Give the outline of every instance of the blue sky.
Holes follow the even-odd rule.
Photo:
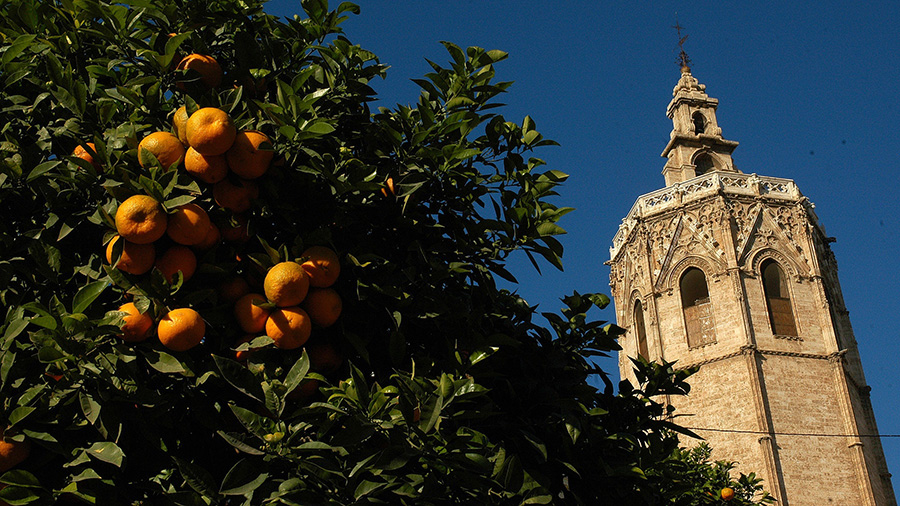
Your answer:
[[[900,143],[900,36],[900,2],[687,2],[659,1],[601,2],[379,0],[358,2],[363,12],[343,24],[348,39],[376,53],[390,68],[387,80],[373,82],[384,106],[415,103],[419,91],[411,80],[431,70],[424,58],[443,63],[449,59],[439,41],[508,51],[511,57],[496,66],[498,80],[514,81],[500,113],[515,122],[530,114],[544,136],[562,144],[536,153],[552,168],[571,174],[556,203],[578,208],[564,218],[564,273],[547,266],[539,276],[524,259],[512,264],[524,298],[544,311],[560,308],[559,298],[574,291],[609,293],[608,248],[620,222],[639,195],[664,187],[661,152],[673,126],[664,113],[678,78],[676,14],[688,37],[684,47],[693,61],[693,73],[719,101],[718,122],[725,138],[741,142],[733,157],[740,171],[793,179],[816,206],[816,212],[829,235],[838,238],[833,245],[845,299],[858,343],[881,434],[900,434],[898,366],[900,331],[895,320],[900,310],[898,183]],[[896,491],[900,492],[900,438],[882,439]],[[266,11],[283,16],[301,12],[299,0],[271,0]],[[612,308],[597,314],[597,319],[615,320]],[[603,366],[615,374],[616,364],[610,359]]]

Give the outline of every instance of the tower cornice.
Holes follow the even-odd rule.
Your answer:
[[[622,222],[610,248],[610,259],[615,260],[634,229],[640,222],[657,215],[682,209],[684,205],[719,195],[751,198],[798,204],[804,207],[812,222],[825,237],[825,232],[813,211],[813,206],[801,192],[794,181],[790,179],[739,173],[715,171],[639,196]]]

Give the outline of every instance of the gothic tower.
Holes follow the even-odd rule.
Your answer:
[[[743,173],[736,168],[731,155],[739,143],[724,139],[716,118],[717,105],[685,64],[666,112],[674,127],[663,153],[665,188],[640,196],[623,221],[611,247],[611,284],[618,324],[628,331],[621,339],[620,370],[622,377],[634,380],[630,357],[641,355],[650,360],[676,362],[676,368],[701,367],[690,379],[692,389],[689,396],[671,399],[679,414],[692,414],[675,420],[710,441],[715,458],[739,461],[739,470],[756,472],[781,506],[862,505],[896,505],[875,422],[857,346],[842,297],[830,241],[807,199],[790,179]]]

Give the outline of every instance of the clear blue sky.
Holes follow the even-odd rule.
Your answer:
[[[900,143],[900,2],[679,2],[671,1],[587,2],[506,1],[362,0],[362,13],[343,24],[348,39],[376,53],[390,68],[387,80],[373,83],[385,106],[415,103],[419,91],[412,81],[430,70],[424,58],[443,63],[449,60],[439,40],[508,51],[511,57],[497,66],[498,79],[516,82],[503,99],[508,106],[500,111],[509,120],[518,121],[530,114],[544,136],[562,144],[536,153],[552,167],[572,175],[557,203],[578,208],[564,218],[565,273],[546,267],[539,277],[524,259],[513,265],[524,298],[545,311],[560,308],[559,298],[574,291],[609,293],[608,248],[620,222],[639,195],[664,187],[662,151],[672,126],[664,114],[678,76],[675,13],[689,36],[685,47],[693,62],[693,73],[719,101],[718,121],[725,138],[741,142],[733,156],[739,171],[793,179],[816,206],[820,221],[837,241],[832,246],[838,261],[843,292],[860,350],[881,434],[900,434],[898,365],[900,333],[895,319],[900,311],[898,182]],[[900,493],[900,438],[882,439],[896,492]],[[298,0],[271,0],[266,11],[282,17],[302,12]],[[614,321],[611,307],[595,317]],[[604,366],[615,374],[616,364],[610,359]]]

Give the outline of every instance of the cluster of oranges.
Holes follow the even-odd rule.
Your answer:
[[[199,181],[213,185],[212,194],[217,205],[236,214],[237,226],[225,226],[221,231],[211,220],[206,210],[196,203],[184,204],[168,211],[152,196],[138,194],[130,197],[120,204],[115,215],[116,236],[109,242],[106,251],[107,262],[124,272],[141,276],[156,267],[168,282],[174,282],[179,271],[183,281],[190,280],[197,268],[197,253],[210,249],[222,239],[238,241],[247,239],[246,217],[239,215],[249,209],[258,192],[255,180],[266,173],[274,156],[268,136],[255,130],[238,131],[227,111],[213,107],[200,108],[189,115],[185,105],[174,113],[173,132],[157,131],[145,136],[138,145],[138,161],[144,169],[158,162],[166,170],[177,170],[181,167]],[[157,334],[162,344],[175,351],[185,351],[199,344],[205,333],[205,324],[198,312],[190,308],[176,308],[162,316],[157,326]],[[131,342],[143,341],[152,334],[153,318],[140,311],[134,303],[127,303],[118,310],[126,313],[121,338]],[[199,71],[201,85],[214,88],[221,80],[221,67],[209,56],[193,54],[183,58],[177,69]],[[87,143],[89,151],[80,145],[73,154],[95,165],[93,143]],[[161,255],[156,249],[164,235],[170,244]]]
[[[256,180],[268,171],[274,155],[269,138],[261,132],[253,130],[239,131],[226,111],[212,107],[202,107],[192,113],[184,105],[174,112],[171,131],[157,131],[145,136],[138,145],[138,160],[143,169],[159,163],[165,170],[184,170],[200,182],[212,186],[213,207],[208,210],[193,202],[168,209],[151,196],[140,194],[132,196],[120,203],[115,214],[116,234],[106,248],[107,263],[122,271],[139,277],[156,268],[170,284],[177,281],[179,271],[183,282],[188,281],[196,273],[199,254],[211,249],[221,241],[240,242],[247,240],[247,212],[259,194]],[[327,328],[336,322],[342,311],[342,299],[332,286],[340,274],[340,260],[333,250],[323,246],[314,246],[305,250],[296,261],[281,261],[266,271],[262,293],[254,293],[243,278],[234,278],[219,286],[219,297],[234,303],[233,314],[243,334],[238,346],[264,333],[281,349],[296,349],[305,345],[313,362],[341,363],[332,345],[308,342],[314,327]],[[155,333],[163,345],[175,351],[186,351],[198,345],[205,335],[206,325],[197,310],[185,307],[169,310],[156,323],[150,314],[141,312],[134,302],[128,302],[118,309],[125,314],[120,338],[129,342],[142,342]],[[215,87],[221,80],[221,69],[211,56],[191,55],[182,60],[177,68],[195,70],[202,76],[194,84]],[[227,212],[234,227],[220,222],[221,228],[209,218],[208,211]],[[80,147],[73,154],[93,164],[93,145],[89,144],[90,151]],[[243,350],[236,353],[237,360],[243,360],[254,350]],[[330,367],[319,364],[323,372]]]
[[[144,274],[156,267],[168,281],[173,282],[180,271],[184,282],[192,277],[197,267],[197,256],[192,248],[207,249],[217,242],[217,234],[211,231],[214,227],[206,211],[196,203],[189,203],[176,208],[168,215],[160,203],[150,196],[134,194],[119,205],[115,218],[117,232],[106,248],[106,260],[120,270],[135,275]],[[177,351],[184,351],[199,344],[205,333],[205,324],[199,313],[189,308],[177,308],[165,314],[158,324],[157,333],[160,340],[165,346]],[[122,336],[125,341],[139,342],[149,337],[153,322],[149,315],[141,313],[135,304],[130,302],[118,309],[126,313]],[[173,242],[162,255],[157,256],[155,243],[165,235]],[[114,258],[117,245],[121,241],[122,245],[117,263]]]
[[[302,253],[302,263],[291,261],[280,262],[267,271],[263,285],[265,294],[249,293],[239,298],[234,304],[234,314],[242,331],[250,335],[263,332],[274,341],[276,347],[283,349],[295,349],[304,345],[311,335],[313,326],[327,328],[336,322],[342,311],[342,301],[338,293],[331,287],[340,276],[340,262],[335,252],[325,246],[313,246]]]

